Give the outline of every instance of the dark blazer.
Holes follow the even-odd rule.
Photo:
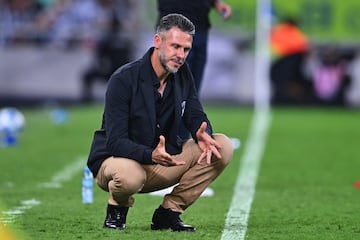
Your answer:
[[[156,115],[154,95],[154,88],[152,78],[156,76],[151,64],[150,58],[154,48],[150,48],[146,54],[141,59],[123,66],[116,70],[110,78],[107,88],[101,129],[95,131],[93,140],[88,160],[88,165],[95,177],[104,160],[110,156],[127,158],[132,159],[142,164],[153,164],[151,156],[153,149],[152,145],[155,137],[156,119]],[[181,152],[182,146],[182,142],[178,134],[181,121],[183,121],[185,125],[191,133],[196,142],[196,133],[202,122],[206,121],[208,125],[206,132],[211,135],[212,131],[211,125],[199,101],[191,73],[186,63],[174,75],[174,85],[173,83],[175,117],[167,140],[166,138],[166,151],[171,154],[177,154]]]

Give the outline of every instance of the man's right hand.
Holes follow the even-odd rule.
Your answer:
[[[165,138],[161,134],[159,143],[152,153],[152,160],[154,163],[169,167],[172,166],[184,165],[186,163],[183,161],[178,161],[174,159],[171,155],[166,152],[165,145]]]
[[[232,9],[230,5],[226,3],[221,0],[217,0],[216,2],[215,0],[215,4],[214,6],[217,11],[223,18],[224,19],[229,19],[231,17],[232,13]]]

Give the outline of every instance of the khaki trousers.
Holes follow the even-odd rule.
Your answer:
[[[161,206],[181,213],[198,199],[202,193],[210,184],[214,180],[218,177],[231,160],[233,152],[233,147],[229,138],[222,134],[214,134],[215,139],[223,147],[219,150],[222,157],[220,160],[213,155],[212,160],[209,166],[204,158],[201,164],[196,163],[202,151],[197,144],[191,138],[183,144],[183,149],[182,153],[173,156],[175,159],[185,161],[186,165],[167,167],[158,164],[154,165],[142,165],[132,159],[110,157],[103,162],[96,177],[97,184],[104,190],[110,193],[109,203],[116,205],[129,207],[133,206],[134,202],[133,194],[138,193],[146,193],[155,191],[169,187],[178,184],[170,194],[165,195]]]

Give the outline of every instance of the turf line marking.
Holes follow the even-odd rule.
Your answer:
[[[244,240],[247,229],[247,224],[252,202],[255,194],[255,190],[258,173],[259,168],[266,140],[266,137],[271,120],[270,112],[267,110],[260,111],[255,111],[254,120],[253,118],[249,139],[244,150],[245,151],[241,161],[238,177],[235,186],[232,200],[229,211],[228,211],[223,232],[220,240]]]
[[[61,188],[63,183],[72,179],[72,177],[85,167],[86,163],[86,158],[84,157],[79,157],[77,160],[68,165],[61,171],[55,174],[49,182],[45,182],[38,184],[39,187],[44,188]]]
[[[23,200],[20,205],[13,208],[9,210],[0,212],[4,215],[0,218],[0,222],[1,222],[5,225],[13,222],[15,217],[24,213],[25,210],[30,209],[35,206],[39,205],[41,202],[35,199],[31,199],[27,200]]]
[[[61,188],[63,183],[72,179],[74,175],[78,173],[79,171],[83,169],[86,164],[86,157],[79,157],[77,160],[66,166],[62,171],[58,172],[52,177],[51,181],[38,184],[38,187],[45,188]],[[21,204],[9,210],[1,211],[0,221],[5,225],[14,222],[16,216],[22,215],[25,211],[33,207],[41,204],[41,202],[33,198],[34,199],[25,200],[21,201]]]

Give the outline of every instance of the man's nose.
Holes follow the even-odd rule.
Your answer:
[[[185,57],[185,50],[183,48],[179,48],[177,52],[177,57],[178,57],[182,59],[186,58]]]

